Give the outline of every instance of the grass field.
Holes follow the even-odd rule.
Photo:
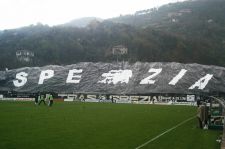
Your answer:
[[[67,103],[63,102],[59,103],[54,103],[53,107],[48,107],[43,105],[39,106],[35,106],[32,102],[0,102],[0,149],[81,149],[95,148],[100,149],[133,149],[187,119],[196,115],[196,107],[184,106],[143,105],[125,104],[93,103]],[[205,130],[201,130],[195,126],[197,126],[197,120],[194,118],[162,136],[142,148],[161,149],[219,149],[220,144],[215,141],[221,133],[221,131]]]

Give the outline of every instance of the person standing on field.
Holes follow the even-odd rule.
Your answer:
[[[49,101],[48,106],[50,106],[50,108],[53,104],[53,98],[52,94],[49,94],[48,99]]]
[[[200,105],[197,110],[197,117],[199,125],[199,129],[200,127],[202,130],[203,126],[203,107],[204,109],[203,105]]]
[[[207,128],[208,114],[208,110],[207,112],[208,109],[206,105],[206,103],[204,103],[200,105],[197,110],[197,117],[199,124],[199,126],[202,130],[203,126],[205,130]]]
[[[39,100],[39,94],[37,94],[39,93],[35,94],[35,105],[37,105]]]
[[[44,94],[40,95],[39,96],[39,101],[38,105],[42,104],[41,103],[41,102],[45,103],[43,104],[46,105]]]

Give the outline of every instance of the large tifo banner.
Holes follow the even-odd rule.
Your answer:
[[[30,93],[41,92],[75,93],[86,93],[109,94],[139,94],[162,93],[180,93],[193,94],[201,92],[207,93],[216,92],[225,92],[225,68],[221,67],[195,64],[167,63],[144,63],[138,62],[133,64],[125,63],[81,63],[64,66],[51,65],[42,67],[28,67],[5,71],[0,71],[0,91],[32,92]]]

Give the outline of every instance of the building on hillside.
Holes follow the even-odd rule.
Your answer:
[[[116,45],[118,46],[114,46],[112,49],[112,54],[115,55],[124,55],[128,53],[128,48],[123,45]]]
[[[173,17],[177,17],[182,15],[182,13],[178,12],[170,12],[172,13],[168,13],[168,17],[171,17],[169,18]]]
[[[192,10],[190,9],[182,9],[178,12],[181,13],[192,13]]]
[[[209,19],[208,18],[207,23],[212,23],[213,21],[213,19]]]
[[[190,9],[181,9],[180,11],[176,12],[171,12],[167,14],[169,18],[182,16],[184,14],[192,13],[192,10]]]
[[[25,62],[29,62],[33,59],[34,55],[35,54],[31,51],[25,50],[19,50],[17,51],[16,52],[16,56],[19,61]]]
[[[172,18],[171,21],[172,23],[176,23],[180,21],[179,20],[175,18]]]

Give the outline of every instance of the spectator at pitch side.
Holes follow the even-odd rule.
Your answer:
[[[197,107],[201,106],[200,105],[200,100],[197,100]]]

